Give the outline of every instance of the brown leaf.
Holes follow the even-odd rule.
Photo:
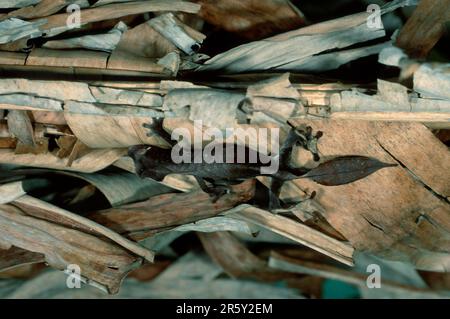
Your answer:
[[[285,31],[291,30],[306,24],[303,15],[289,0],[266,0],[262,1],[248,0],[223,0],[219,1],[203,0],[196,0],[196,2],[202,5],[199,15],[206,21],[211,24],[227,31],[237,33],[241,36],[250,39],[256,39],[261,38]]]
[[[392,164],[384,163],[372,158],[361,156],[346,156],[342,157],[339,157],[324,163],[313,169],[303,176],[312,180],[322,185],[329,186],[336,186],[348,184],[366,177],[383,168],[397,166],[397,164]]]
[[[249,180],[238,185],[232,186],[232,193],[222,196],[215,204],[209,195],[201,191],[191,193],[173,194],[165,194],[152,197],[147,201],[135,203],[100,211],[89,213],[88,218],[112,230],[122,234],[127,234],[127,236],[136,240],[142,240],[156,233],[169,228],[188,223],[215,216],[224,211],[231,209],[239,204],[250,200],[254,195],[254,180]]]
[[[49,139],[45,137],[41,138],[35,138],[35,142],[34,145],[31,145],[18,141],[15,149],[15,153],[16,155],[27,154],[33,154],[35,155],[44,154],[48,153]]]
[[[75,136],[62,136],[58,138],[56,142],[59,147],[59,149],[56,155],[60,158],[65,158],[69,156],[72,153],[75,146],[77,144],[78,140]]]
[[[23,265],[38,263],[44,262],[46,257],[42,254],[29,251],[16,247],[12,246],[10,249],[6,250],[0,249],[0,272]]]
[[[352,246],[344,242],[339,241],[305,225],[297,222],[289,218],[278,215],[250,206],[228,215],[232,217],[237,218],[256,225],[294,241],[310,248],[332,258],[346,265],[353,266],[353,256],[354,250]]]
[[[131,241],[121,236],[108,228],[94,222],[84,217],[65,210],[33,197],[26,195],[24,195],[13,202],[12,204],[27,212],[28,215],[63,226],[82,231],[82,232],[98,236],[105,237],[115,243],[132,252],[136,255],[142,257],[148,261],[153,262],[154,260],[154,253]]]
[[[448,255],[450,244],[449,235],[450,227],[450,206],[436,195],[437,191],[429,191],[427,184],[433,190],[438,189],[442,192],[448,187],[449,155],[448,149],[427,130],[424,125],[419,123],[358,121],[350,120],[294,120],[293,125],[310,125],[314,131],[323,131],[324,135],[320,142],[320,151],[323,158],[348,154],[359,154],[389,163],[395,158],[404,165],[380,171],[368,178],[338,187],[321,186],[309,179],[298,179],[293,182],[302,189],[313,189],[317,191],[320,204],[325,210],[324,216],[330,224],[350,242],[357,250],[366,251],[385,259],[412,263],[418,269],[442,272],[450,267]],[[408,159],[407,154],[416,154],[414,162]],[[439,173],[443,176],[437,181]],[[299,165],[298,161],[294,161],[295,165]]]
[[[118,245],[74,229],[67,228],[50,222],[26,215],[22,210],[10,205],[1,205],[0,210],[0,246],[5,249],[9,249],[13,246],[28,250],[35,253],[45,255],[46,262],[53,267],[60,270],[66,269],[68,265],[75,264],[80,266],[83,277],[88,279],[90,283],[105,289],[112,294],[117,293],[124,277],[132,270],[141,265],[142,259],[137,257]]]
[[[235,237],[229,232],[216,232],[212,233],[197,233],[205,250],[214,261],[216,263],[222,267],[227,274],[235,278],[253,278],[265,281],[274,281],[284,279],[292,276],[286,273],[275,271],[267,266],[266,261],[255,255],[249,250]]]
[[[33,146],[35,145],[34,133],[33,128],[29,114],[27,111],[19,110],[10,110],[8,114],[8,127],[10,132],[12,136],[17,138],[21,142],[26,145]]]
[[[448,10],[450,4],[450,0],[443,0],[439,1],[433,0],[422,0],[419,4],[411,17],[402,29],[396,41],[396,45],[404,50],[410,56],[416,58],[425,58],[430,52],[445,32],[445,22],[450,20],[450,10]]]
[[[17,144],[17,139],[13,138],[5,137],[0,137],[0,149],[6,148],[7,149],[12,149],[16,148]]]

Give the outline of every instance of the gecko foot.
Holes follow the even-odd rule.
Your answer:
[[[212,202],[215,203],[223,196],[230,193],[231,191],[231,189],[229,187],[225,186],[213,186],[215,187],[210,187],[207,192],[212,199]]]
[[[312,153],[314,157],[314,161],[320,161],[320,158],[317,144],[318,144],[319,139],[323,136],[323,132],[322,131],[318,131],[315,135],[313,135],[313,131],[311,127],[308,126],[304,129],[299,128],[297,129],[294,128],[293,132],[297,133],[298,138],[296,142],[298,146],[300,146]]]
[[[164,118],[162,117],[158,118],[152,118],[152,123],[145,123],[144,122],[143,127],[149,130],[146,135],[149,137],[151,137],[155,135],[154,133],[155,131],[159,133],[160,132],[164,130],[163,128],[163,124]]]

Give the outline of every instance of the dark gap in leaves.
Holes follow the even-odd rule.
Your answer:
[[[181,256],[191,251],[203,251],[203,247],[198,237],[197,236],[194,232],[192,232],[184,234],[171,243],[170,247],[180,256]]]

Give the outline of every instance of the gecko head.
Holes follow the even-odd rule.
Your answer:
[[[146,153],[151,147],[146,145],[137,145],[130,147],[128,150],[128,156],[132,158],[132,159],[136,161],[137,160],[141,157],[145,155]]]
[[[129,148],[128,152],[128,156],[132,158],[134,162],[135,166],[136,174],[141,177],[144,177],[145,173],[145,167],[143,164],[143,159],[145,159],[145,155],[146,153],[150,148],[149,146],[145,145],[137,145]]]

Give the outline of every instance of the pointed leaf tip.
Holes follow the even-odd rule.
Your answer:
[[[307,173],[303,177],[311,179],[319,184],[327,186],[336,186],[348,184],[364,178],[374,173],[379,170],[384,168],[397,166],[397,164],[392,164],[384,163],[376,159],[362,156],[345,156],[343,157],[339,157],[323,163],[318,166]]]

